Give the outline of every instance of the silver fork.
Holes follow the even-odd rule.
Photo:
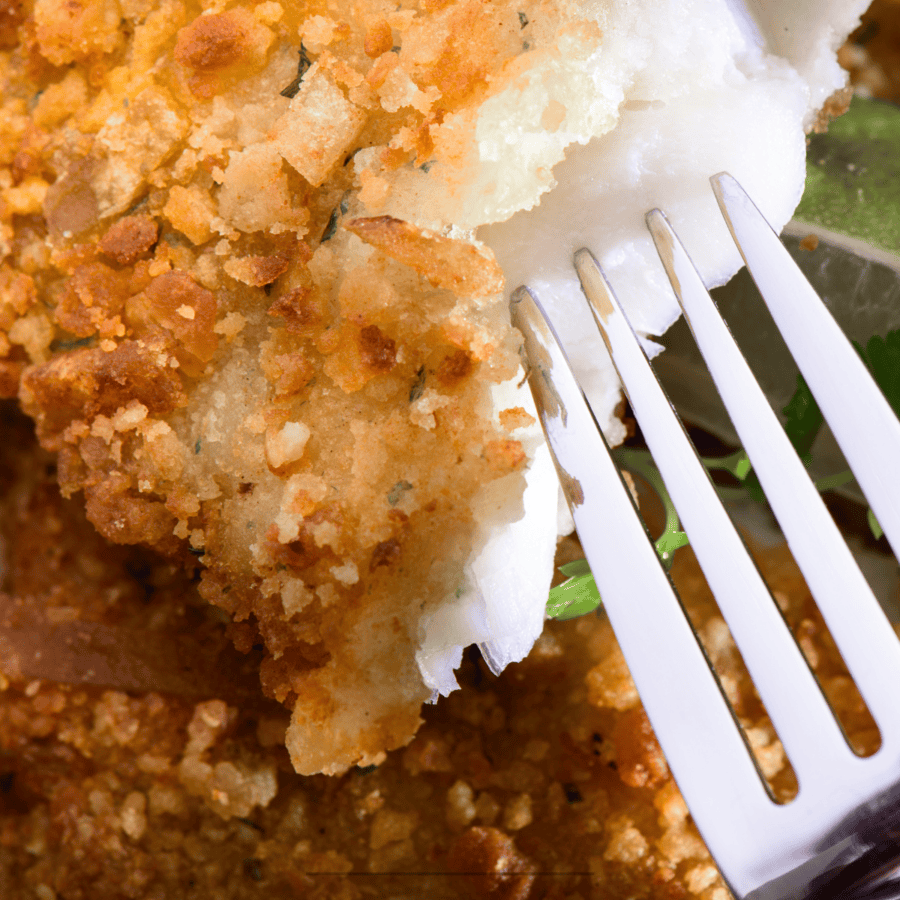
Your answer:
[[[669,581],[553,329],[531,291],[521,287],[512,298],[513,323],[524,333],[530,386],[580,538],[615,633],[670,767],[697,825],[731,890],[741,900],[900,898],[900,644],[664,213],[653,209],[646,221],[686,318],[793,553],[854,680],[881,732],[881,748],[867,759],[854,754],[803,655],[723,507],[602,271],[588,250],[576,252],[574,263],[597,325],[702,568],[798,778],[799,792],[793,801],[781,805],[772,798],[719,683]],[[895,553],[900,550],[900,423],[858,356],[757,208],[734,178],[724,172],[710,181],[734,240]]]

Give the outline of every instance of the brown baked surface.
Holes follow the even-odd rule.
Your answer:
[[[451,22],[444,35],[471,43],[473,66],[449,73],[429,111],[391,114],[356,131],[351,107],[329,161],[294,158],[306,171],[248,157],[234,172],[229,234],[214,233],[210,206],[220,156],[210,136],[190,160],[164,154],[145,171],[130,164],[127,142],[96,151],[97,136],[121,102],[128,79],[120,69],[135,32],[120,31],[105,5],[0,0],[0,158],[15,176],[0,204],[0,240],[12,241],[13,258],[0,268],[0,394],[21,397],[38,424],[42,450],[13,402],[0,403],[0,898],[105,900],[105,898],[364,897],[495,898],[495,900],[725,899],[728,895],[679,798],[606,622],[601,616],[549,624],[530,656],[497,678],[469,651],[460,674],[461,690],[424,711],[411,642],[400,639],[401,701],[385,701],[385,725],[351,746],[351,755],[381,760],[345,774],[299,776],[284,745],[292,708],[326,709],[332,685],[357,669],[332,662],[345,646],[359,597],[329,572],[348,558],[389,610],[391,584],[420,587],[415,548],[430,545],[451,561],[466,558],[470,499],[443,480],[459,449],[475,447],[451,485],[487,483],[522,467],[514,432],[524,413],[509,410],[500,429],[484,431],[480,411],[489,381],[505,378],[516,362],[514,340],[496,311],[472,296],[493,289],[495,274],[481,247],[375,215],[356,216],[340,210],[350,178],[342,157],[358,146],[380,146],[383,170],[431,155],[429,115],[479,103],[487,69],[516,56],[509,42],[472,38],[490,33],[480,4],[424,2],[422,8]],[[127,64],[143,68],[162,54],[171,68],[141,100],[165,142],[167,110],[194,122],[218,96],[229,102],[261,71],[263,29],[297,28],[289,8],[197,20],[199,8],[175,3],[142,32],[146,55]],[[304,532],[285,544],[265,534],[265,577],[228,541],[257,479],[322,476],[314,439],[293,459],[298,436],[280,432],[303,405],[317,410],[330,446],[352,455],[347,423],[366,424],[359,446],[390,438],[342,492],[354,499],[343,508],[316,498],[320,484],[299,482],[297,501],[310,503]],[[688,550],[678,553],[673,574],[777,794],[794,791],[794,779]],[[817,616],[804,584],[782,548],[759,554],[760,565],[860,751],[877,744],[873,728]],[[363,4],[364,30],[333,35],[328,73],[347,103],[365,100],[363,82],[379,96],[400,88],[384,11]],[[250,460],[224,486],[206,484],[210,498],[193,500],[206,477],[195,421],[249,394],[246,370],[259,371],[258,395],[239,414],[254,418],[246,429]],[[861,33],[865,50],[847,49],[841,56],[859,83],[896,100],[898,2],[877,0]],[[103,216],[98,168],[112,157],[121,165],[107,188],[140,180],[141,203]],[[300,573],[313,598],[300,618],[286,617],[278,566]],[[311,538],[313,529],[338,523],[341,556]],[[328,397],[315,391],[316,373],[325,372],[342,390]],[[364,190],[374,207],[386,185],[365,175]],[[403,467],[431,453],[436,465],[413,476]],[[384,298],[406,297],[402,316],[386,316]],[[364,706],[373,702],[371,684],[352,682]],[[572,539],[560,544],[558,561],[579,557]],[[125,12],[143,25],[149,8],[133,2]],[[351,232],[377,250],[372,257],[351,243]],[[239,192],[264,185],[258,205]]]
[[[196,581],[145,551],[110,545],[98,537],[76,502],[63,500],[53,484],[53,460],[29,442],[27,422],[5,405],[0,463],[2,543],[7,570],[0,597],[0,639],[23,647],[22,632],[36,627],[51,635],[52,660],[24,660],[33,675],[0,681],[0,896],[100,900],[111,898],[365,897],[612,898],[728,897],[672,781],[605,618],[593,616],[550,624],[529,657],[496,678],[474,652],[467,655],[459,678],[463,689],[422,712],[425,723],[408,747],[389,753],[379,767],[338,776],[297,776],[283,744],[289,713],[260,694],[253,671],[224,678],[236,665],[216,634],[215,612],[198,597]],[[796,788],[792,774],[689,551],[677,554],[674,577],[771,783],[786,798]],[[760,553],[760,564],[854,741],[866,753],[878,739],[785,549]],[[122,659],[179,642],[198,642],[224,656],[194,660],[188,678],[174,684],[171,657],[152,653],[128,691],[85,671],[85,654],[114,644]],[[66,665],[82,674],[67,684],[33,674]],[[98,646],[96,630],[80,643],[69,640],[85,622],[117,638]],[[571,538],[560,547],[560,560],[579,554]],[[135,678],[121,662],[113,671]]]
[[[407,742],[420,724],[419,709],[429,694],[415,662],[419,618],[457,591],[476,542],[475,504],[500,479],[509,498],[522,496],[526,455],[515,432],[532,419],[515,409],[493,422],[490,387],[515,376],[520,360],[502,294],[502,275],[490,252],[435,213],[428,228],[378,213],[396,172],[437,179],[471,138],[475,110],[525,44],[514,3],[411,2],[396,9],[368,0],[345,10],[274,2],[204,5],[194,0],[1,0],[0,28],[0,396],[15,397],[35,422],[42,447],[58,456],[58,480],[65,496],[79,497],[93,526],[111,543],[146,546],[200,574],[202,596],[227,615],[229,637],[240,651],[262,647],[257,669],[264,692],[294,714],[287,740],[297,771],[337,773]]]

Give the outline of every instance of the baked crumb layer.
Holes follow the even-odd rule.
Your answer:
[[[528,658],[494,677],[475,651],[466,654],[460,674],[461,690],[423,710],[424,724],[408,747],[389,752],[380,764],[335,776],[297,776],[284,745],[289,713],[260,693],[252,668],[229,683],[221,677],[227,657],[195,660],[189,683],[160,683],[171,658],[152,654],[137,683],[120,690],[84,675],[85,645],[62,641],[52,659],[22,659],[23,674],[0,678],[0,893],[8,897],[112,898],[305,896],[356,899],[374,895],[531,900],[581,897],[725,900],[729,897],[676,789],[605,618],[591,616],[549,625]],[[68,636],[79,629],[107,629],[126,660],[140,649],[181,641],[214,642],[219,621],[178,566],[161,564],[144,550],[108,544],[97,535],[76,502],[63,500],[54,486],[51,458],[29,445],[27,424],[6,410],[4,430],[17,438],[0,449],[0,530],[6,574],[0,596],[0,647],[23,646],[22,634],[37,623],[46,635]],[[791,795],[797,784],[691,554],[681,551],[672,572],[768,780],[783,799]],[[859,752],[871,752],[879,739],[785,547],[758,553],[761,568]],[[81,678],[60,684],[57,665],[81,666]],[[559,563],[581,554],[573,538],[560,544]]]
[[[526,47],[531,3],[406,3],[391,9],[374,0],[335,10],[276,2],[204,5],[188,0],[35,1],[0,7],[0,396],[16,397],[36,423],[42,447],[58,455],[63,494],[82,496],[90,523],[111,543],[146,546],[202,575],[201,594],[228,616],[228,633],[239,651],[264,648],[259,671],[263,690],[294,713],[287,741],[298,772],[337,772],[378,760],[414,735],[427,690],[416,664],[420,618],[462,589],[466,563],[485,539],[477,520],[479,499],[492,490],[496,523],[517,517],[528,462],[521,422],[496,417],[490,389],[514,377],[520,362],[502,296],[503,278],[490,252],[435,209],[426,226],[379,213],[400,172],[418,172],[417,191],[443,198],[473,140],[475,111]],[[549,8],[538,31],[550,33],[558,13]]]

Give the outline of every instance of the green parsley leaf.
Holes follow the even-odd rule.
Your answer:
[[[745,481],[751,471],[752,465],[745,451],[741,451],[741,456],[737,461],[731,471],[740,481]]]
[[[854,97],[847,113],[830,122],[827,133],[811,135],[808,143],[806,188],[794,219],[856,238],[894,254],[900,253],[900,154],[896,151],[900,143],[900,107],[882,100]]]
[[[880,539],[883,535],[883,531],[874,514],[874,513],[870,507],[867,512],[867,520],[873,535],[876,539]]]
[[[601,602],[600,595],[586,560],[581,560],[559,568],[566,575],[565,568],[579,566],[580,570],[586,570],[586,574],[575,575],[551,590],[546,607],[546,616],[559,620],[565,620],[587,614],[597,609]]]
[[[668,569],[671,565],[672,559],[675,550],[688,544],[689,539],[686,533],[680,530],[666,531],[655,543],[655,547],[662,560]]]
[[[591,571],[586,559],[582,559],[567,563],[558,567],[558,570],[569,578],[572,578],[584,575],[588,575]]]
[[[806,466],[810,464],[811,457],[810,452],[813,443],[824,421],[822,413],[802,375],[797,375],[797,386],[794,393],[782,411],[786,417],[785,430],[789,439]]]
[[[883,338],[876,336],[871,337],[863,350],[857,345],[861,357],[896,414],[900,417],[900,331],[891,331]]]

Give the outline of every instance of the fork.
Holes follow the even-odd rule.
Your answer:
[[[787,541],[881,735],[881,748],[867,759],[854,754],[799,647],[728,516],[602,270],[586,248],[577,252],[573,261],[593,316],[700,564],[796,774],[800,790],[792,801],[780,805],[772,798],[729,703],[670,582],[549,320],[528,287],[518,288],[511,303],[513,322],[523,334],[529,382],[558,474],[607,613],[651,723],[694,820],[730,889],[739,900],[900,898],[900,643],[665,215],[656,208],[646,215],[647,225],[686,318]],[[900,550],[900,424],[855,351],[751,199],[732,176],[720,172],[710,182],[734,240],[893,549]]]

